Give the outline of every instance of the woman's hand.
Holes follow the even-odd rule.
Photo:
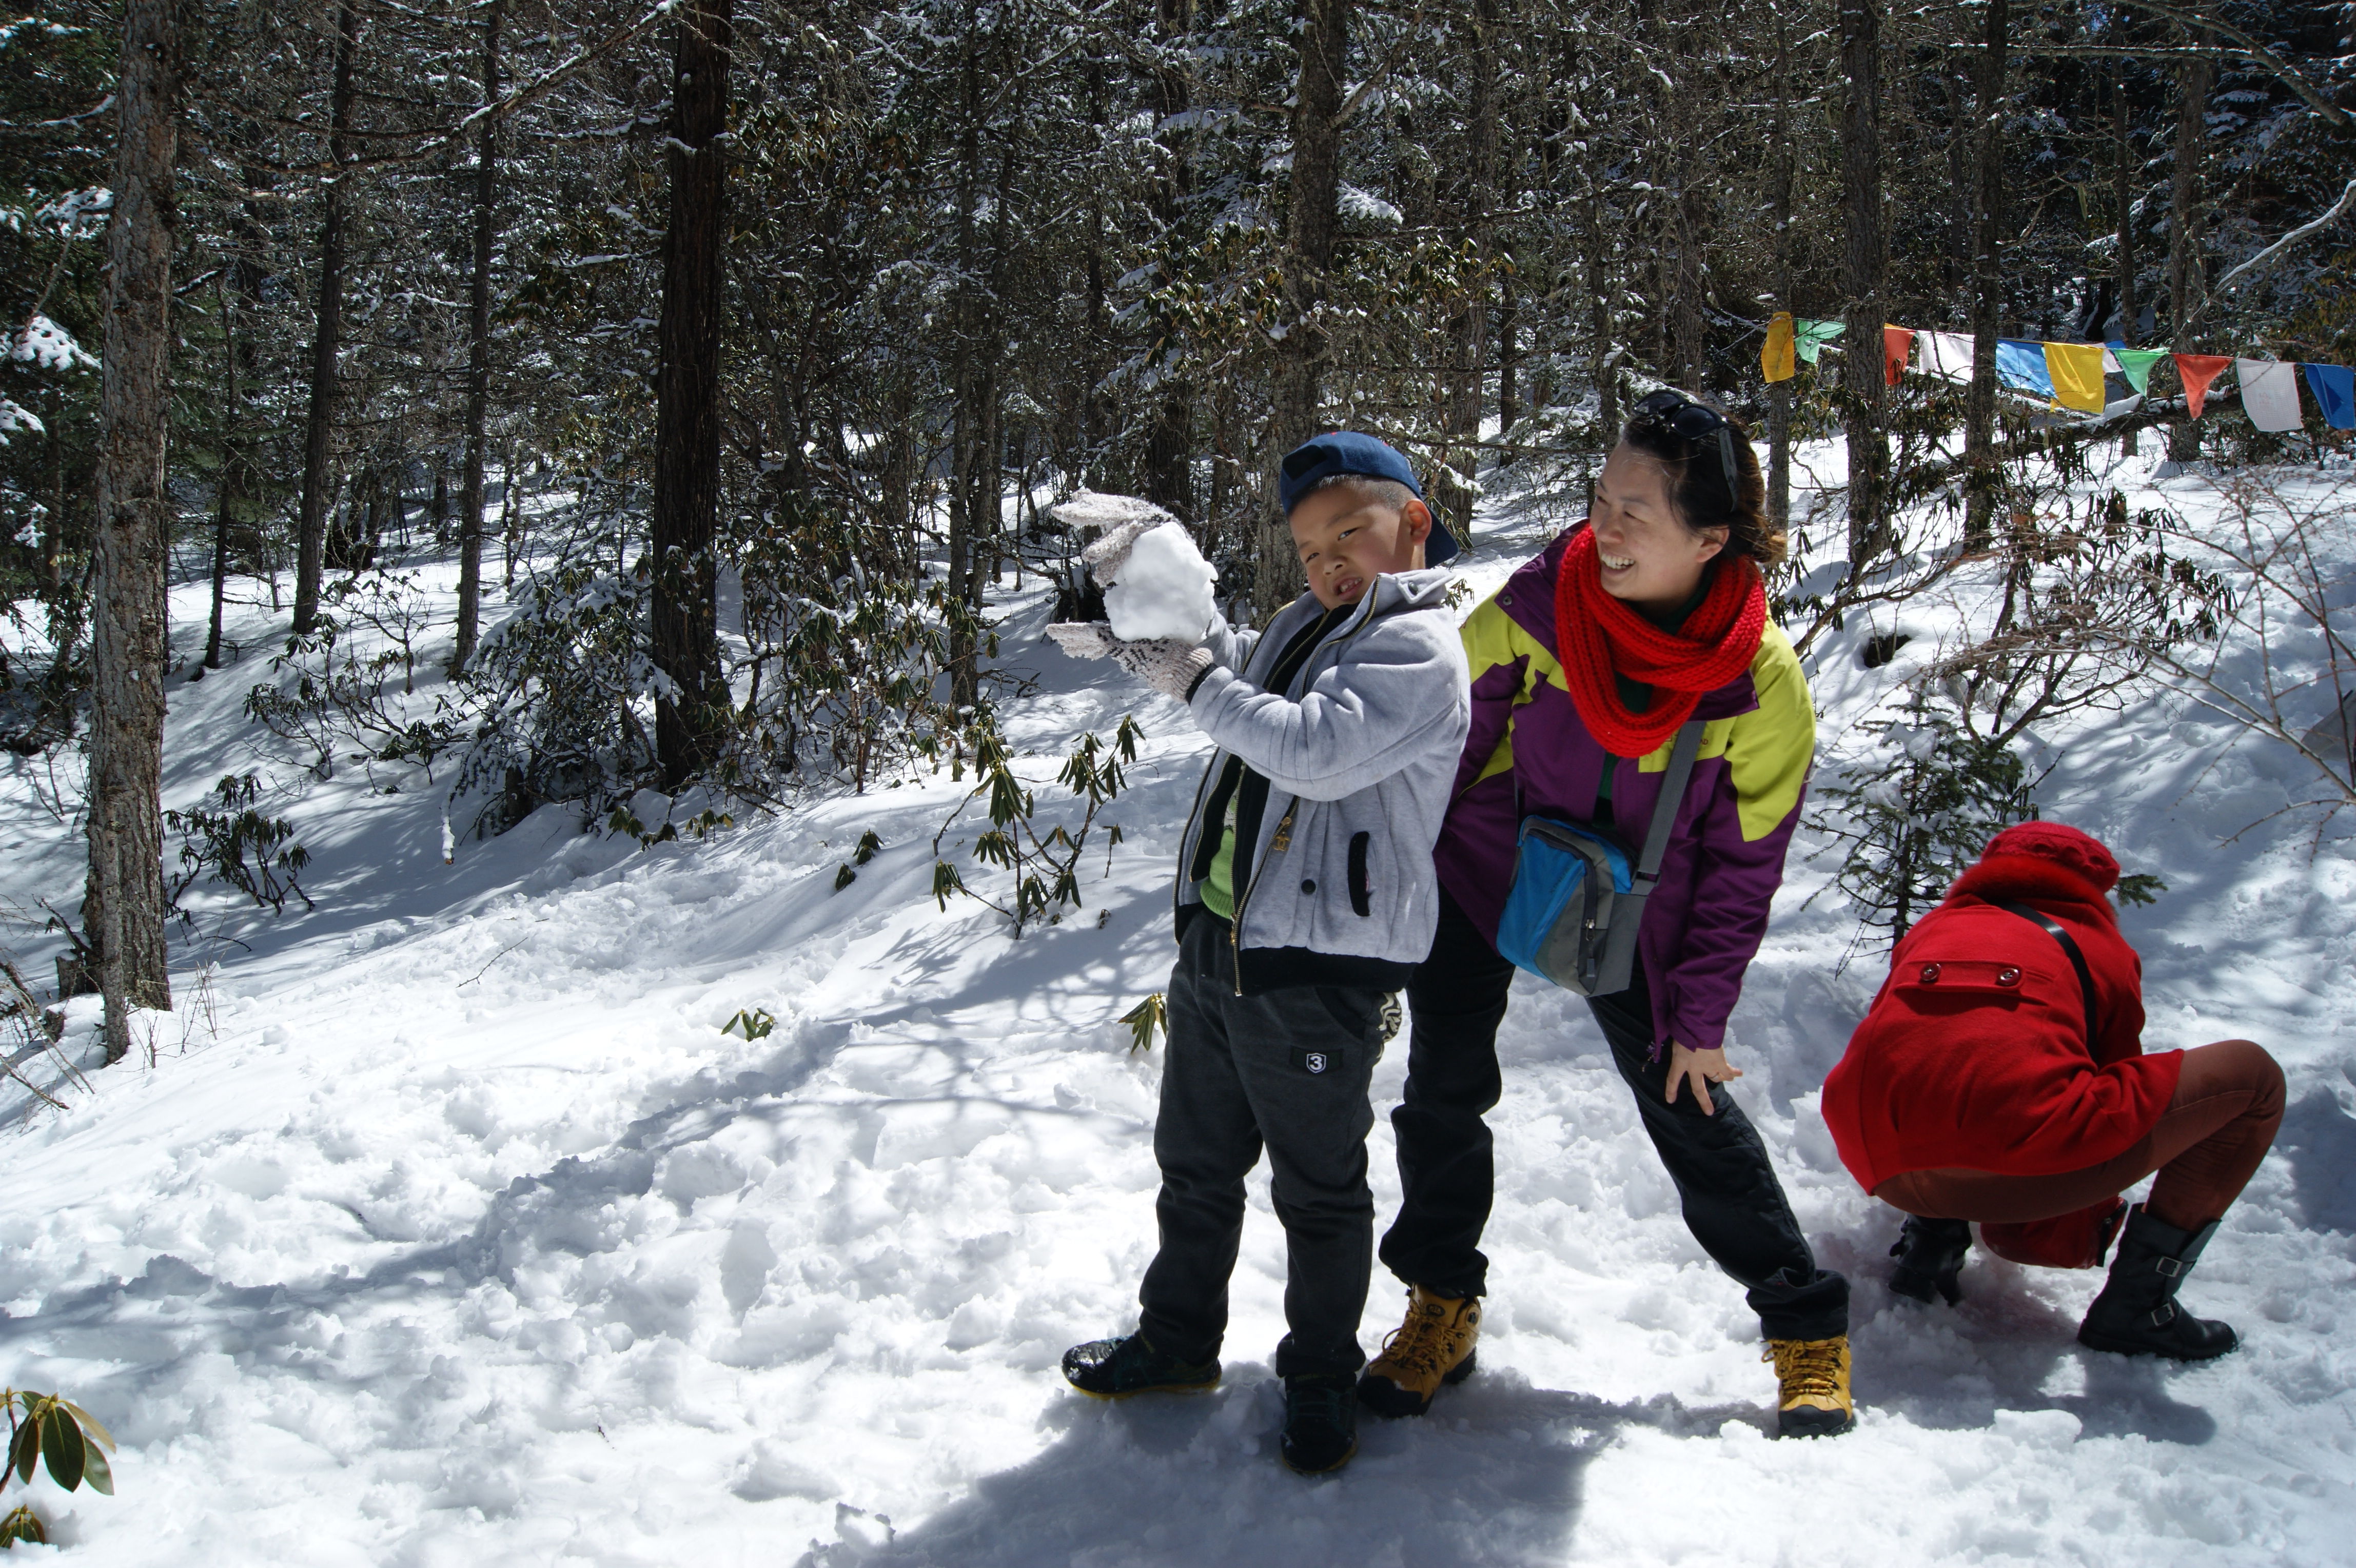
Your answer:
[[[1742,1071],[1729,1065],[1722,1047],[1697,1052],[1672,1040],[1665,1098],[1671,1104],[1676,1101],[1681,1083],[1690,1079],[1693,1095],[1706,1115],[1715,1115],[1714,1104],[1709,1090],[1710,1083],[1721,1083],[1744,1076]]]

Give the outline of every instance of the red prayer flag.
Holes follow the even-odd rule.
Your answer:
[[[1898,386],[1910,354],[1914,334],[1911,329],[1886,324],[1884,329],[1884,350],[1886,382],[1892,387]]]
[[[2177,353],[2173,357],[2186,392],[2190,416],[2196,419],[2201,415],[2209,389],[2217,376],[2233,362],[2231,357]]]

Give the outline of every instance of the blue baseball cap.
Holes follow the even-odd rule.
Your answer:
[[[1337,475],[1351,475],[1401,483],[1419,499],[1429,500],[1411,467],[1400,453],[1376,437],[1358,432],[1334,432],[1316,436],[1300,445],[1284,457],[1280,467],[1280,500],[1288,518],[1299,501],[1321,482]],[[1435,513],[1425,550],[1427,565],[1439,566],[1458,554],[1460,543]]]

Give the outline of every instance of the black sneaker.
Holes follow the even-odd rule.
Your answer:
[[[1140,1332],[1122,1338],[1093,1341],[1072,1348],[1064,1356],[1061,1368],[1073,1387],[1097,1398],[1116,1399],[1150,1391],[1198,1391],[1216,1386],[1222,1372],[1216,1359],[1202,1364],[1189,1363],[1160,1351]]]
[[[1303,1374],[1285,1379],[1286,1418],[1280,1445],[1284,1464],[1303,1475],[1331,1472],[1343,1466],[1355,1454],[1355,1377],[1350,1374]]]

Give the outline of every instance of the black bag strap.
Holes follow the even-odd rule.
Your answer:
[[[1676,814],[1687,788],[1704,727],[1702,720],[1694,719],[1682,725],[1677,735],[1635,872],[1636,879],[1647,885],[1656,879]]]
[[[1655,881],[1676,816],[1688,785],[1704,727],[1703,720],[1694,719],[1680,727],[1665,773],[1663,786],[1633,874],[1639,881]],[[1513,773],[1515,822],[1518,825],[1526,815],[1517,768]]]
[[[2080,983],[2088,1045],[2092,1048],[2097,1037],[2097,1011],[2095,989],[2089,966],[2079,945],[2062,926],[2041,911],[2022,903],[2008,900],[1991,900],[1996,906],[2042,928],[2056,940],[2070,960]]]

